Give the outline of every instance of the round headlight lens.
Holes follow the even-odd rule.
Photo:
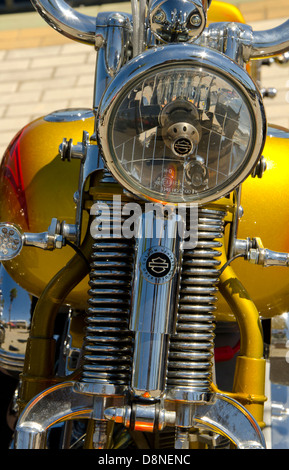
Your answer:
[[[191,201],[196,202],[213,200],[226,194],[232,189],[232,185],[250,171],[255,163],[261,149],[262,145],[256,149],[256,136],[262,132],[263,120],[259,130],[256,115],[256,107],[235,80],[221,70],[212,69],[207,63],[194,63],[194,65],[179,60],[173,65],[160,65],[144,73],[140,72],[130,86],[124,86],[121,92],[116,96],[110,111],[106,138],[110,145],[103,147],[104,132],[100,125],[100,136],[105,158],[113,174],[130,190],[149,199],[174,203]],[[259,105],[258,111],[261,116],[262,111]]]

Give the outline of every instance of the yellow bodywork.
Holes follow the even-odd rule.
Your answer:
[[[262,179],[249,177],[242,185],[241,196],[241,204],[245,213],[239,223],[238,238],[242,239],[260,237],[265,248],[280,252],[289,252],[289,241],[288,228],[289,206],[288,176],[289,166],[288,156],[289,146],[288,133],[284,132],[284,138],[271,137],[269,132],[263,154],[268,165]],[[289,271],[284,267],[273,267],[265,268],[261,266],[251,264],[243,259],[236,259],[232,265],[237,276],[250,294],[256,305],[261,316],[265,318],[269,318],[288,311],[289,305]],[[218,307],[220,317],[224,314],[229,315],[228,306],[221,298]]]
[[[235,22],[244,23],[245,21],[243,16],[239,9],[234,5],[229,4],[225,2],[219,1],[215,0],[217,1],[213,1],[208,11],[208,23],[215,22]]]
[[[69,162],[63,162],[59,155],[58,148],[65,136],[68,140],[72,137],[74,144],[82,141],[83,130],[87,130],[91,136],[94,129],[94,119],[90,118],[83,121],[65,122],[48,122],[41,118],[31,123],[22,130],[20,136],[14,145],[10,145],[3,158],[0,170],[0,196],[2,203],[0,209],[0,220],[10,222],[20,226],[24,232],[38,233],[47,231],[52,218],[56,217],[60,221],[65,221],[70,224],[75,224],[75,204],[73,198],[78,188],[79,168],[79,160],[73,160]],[[67,246],[59,250],[50,252],[32,247],[25,247],[19,256],[12,261],[5,263],[5,267],[14,280],[29,292],[38,297],[55,274],[70,260],[74,253],[71,247]],[[74,289],[67,300],[69,304],[80,308],[84,307],[87,296],[88,285],[87,280]],[[87,219],[84,213],[84,227]]]

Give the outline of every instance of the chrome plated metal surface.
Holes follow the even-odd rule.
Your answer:
[[[252,42],[250,56],[252,58],[259,58],[277,55],[287,52],[289,48],[289,19],[278,27],[273,28],[269,30],[259,31],[253,31],[252,36]]]
[[[207,3],[200,0],[151,0],[149,4],[149,11],[148,13],[151,29],[156,38],[166,43],[173,42],[181,42],[192,41],[198,37],[202,32],[206,25],[206,17]]]
[[[289,312],[283,314],[272,318],[271,329],[270,360],[270,383],[269,381],[271,405],[267,412],[270,413],[271,421],[270,429],[272,445],[272,449],[289,449],[289,444],[288,440],[289,434]]]
[[[70,161],[72,158],[76,158],[80,160],[80,165],[78,189],[75,195],[76,208],[75,227],[75,241],[78,246],[80,245],[81,232],[83,208],[84,186],[89,176],[96,171],[100,170],[104,170],[104,164],[100,154],[98,146],[94,142],[94,136],[89,137],[88,133],[84,130],[82,141],[74,145],[72,138],[67,142],[66,137],[59,147],[59,152],[62,159]]]
[[[174,425],[175,421],[175,412],[166,410],[162,408],[159,402],[154,403],[139,403],[134,405],[133,407],[129,406],[125,406],[121,408],[107,408],[104,413],[106,418],[119,423],[123,423],[125,427],[138,431],[154,432],[163,430],[167,426]]]
[[[88,108],[69,108],[67,109],[57,110],[46,115],[43,119],[48,122],[73,122],[82,120],[83,121],[94,116],[93,110]]]
[[[99,103],[104,92],[110,81],[119,70],[121,66],[128,61],[132,53],[131,49],[135,46],[131,43],[133,42],[131,24],[131,16],[121,13],[100,13],[97,18],[100,24],[107,25],[102,27],[101,26],[96,36],[96,48],[98,52],[96,60],[95,83],[93,102],[94,111],[98,109]]]
[[[251,239],[249,238],[245,240],[235,239],[234,244],[233,251],[233,255],[241,255],[247,260],[253,264],[257,264],[261,265],[265,267],[278,266],[289,267],[289,253],[272,251],[264,248],[260,239],[256,238]]]
[[[261,154],[265,142],[266,132],[266,121],[261,96],[255,85],[248,74],[231,60],[215,51],[189,44],[172,44],[167,46],[150,49],[134,59],[121,69],[106,91],[100,105],[98,119],[98,132],[102,154],[111,173],[126,189],[140,197],[157,200],[168,200],[168,202],[199,202],[206,203],[228,193],[241,183],[251,172]],[[185,196],[180,192],[180,196],[170,192],[160,194],[154,189],[147,188],[125,170],[120,157],[121,149],[116,150],[112,145],[114,137],[113,131],[116,119],[122,120],[115,116],[125,96],[141,81],[147,76],[155,76],[159,73],[166,74],[171,73],[181,66],[190,66],[191,70],[207,70],[214,76],[224,76],[240,94],[252,117],[251,141],[247,148],[245,160],[240,167],[222,182],[219,187],[201,191],[193,191]]]
[[[169,207],[168,216],[164,219],[164,213],[157,214],[155,211],[145,212],[138,220],[132,297],[131,302],[131,312],[130,329],[135,333],[132,378],[131,388],[136,396],[146,394],[151,397],[158,398],[164,393],[165,386],[169,340],[169,335],[173,333],[175,329],[176,304],[175,299],[178,293],[179,280],[182,251],[181,244],[182,240],[178,231],[178,217],[174,211],[170,212]]]
[[[0,223],[0,261],[9,260],[13,258],[18,255],[21,250],[23,246],[23,236],[20,230],[14,225],[7,223]]]
[[[230,398],[220,394],[216,394],[212,399],[212,403],[196,407],[196,412],[193,419],[195,425],[201,429],[206,427],[214,431],[218,430],[221,434],[229,439],[235,444],[238,449],[266,449],[266,443],[261,430],[257,423],[249,412],[238,402]]]
[[[133,55],[134,57],[143,52],[146,46],[145,42],[146,26],[146,12],[147,0],[131,0],[132,13],[132,17],[133,25],[137,27],[133,27],[133,37],[132,41],[133,47]]]
[[[94,404],[94,400],[92,396],[79,394],[75,391],[74,382],[67,382],[51,388],[48,393],[40,394],[31,401],[20,417],[16,427],[14,447],[17,449],[42,449],[46,448],[46,442],[47,432],[50,427],[65,419],[67,420],[72,419],[76,416],[79,418],[88,418],[93,416]]]
[[[69,241],[74,241],[78,240],[77,225],[66,224],[65,222],[60,223],[56,218],[53,218],[47,232],[37,233],[21,232],[16,225],[5,223],[0,224],[0,260],[3,261],[9,260],[16,257],[20,252],[24,246],[31,246],[46,250],[61,249],[65,244],[65,239]]]
[[[82,14],[73,9],[63,0],[31,0],[34,7],[47,23],[57,31],[69,38],[86,44],[95,45],[96,25],[96,19],[87,15]]]
[[[234,400],[225,396],[217,394],[213,396],[211,402],[204,405],[190,405],[185,407],[180,403],[175,406],[183,409],[181,414],[177,418],[173,409],[168,410],[156,404],[138,404],[133,413],[131,408],[124,405],[123,397],[115,397],[107,398],[80,393],[75,382],[66,382],[46,390],[33,399],[23,411],[16,426],[14,446],[17,449],[45,449],[47,432],[54,424],[77,418],[95,420],[97,428],[96,434],[100,444],[104,445],[104,436],[101,431],[105,425],[104,419],[121,421],[125,426],[138,430],[152,431],[157,428],[162,429],[165,425],[172,426],[176,424],[181,432],[185,434],[182,439],[182,448],[188,448],[187,430],[193,426],[202,430],[206,429],[218,432],[229,439],[239,449],[264,449],[266,446],[264,438],[258,425],[252,416],[244,407]],[[176,448],[180,447],[180,439],[177,439]]]
[[[64,0],[31,0],[34,7],[49,25],[59,32],[67,37],[77,41],[96,46],[98,48],[104,46],[106,34],[103,29],[107,27],[106,14],[101,14],[96,18],[81,14],[66,4]],[[289,24],[289,20],[281,25],[270,30],[253,32],[249,27],[244,29],[244,25],[239,25],[239,36],[238,45],[243,49],[243,56],[246,61],[252,58],[259,58],[277,55],[288,51],[289,45],[288,34]],[[152,0],[150,9],[153,14],[151,19],[153,26],[158,24],[163,21],[164,17],[163,13],[158,13],[167,3],[169,11],[173,11],[169,1]],[[194,7],[200,19],[203,29],[203,17],[206,13],[207,7],[211,3],[199,0],[185,0],[185,9]],[[141,26],[142,32],[134,37],[135,51],[139,54],[143,48],[140,45],[143,35],[143,26]],[[196,14],[192,14],[192,30],[200,28],[199,20],[193,18]],[[134,12],[135,20],[139,20],[139,13],[137,10],[137,2],[135,0],[132,4]],[[172,26],[178,23],[182,24],[185,21],[180,21],[170,18],[168,23]],[[145,6],[144,0],[141,0],[141,18],[143,18]],[[236,30],[236,25],[233,23],[232,29]],[[232,24],[228,23],[229,30]],[[175,5],[174,1],[171,5]],[[228,48],[232,47],[228,44]]]
[[[269,57],[278,55],[288,51],[289,45],[288,34],[289,36],[289,20],[281,25],[270,30],[260,31],[254,31],[251,26],[245,24],[220,22],[218,23],[211,23],[202,36],[197,40],[200,44],[220,51],[241,65],[251,59],[260,59],[264,57]]]
[[[101,12],[97,17],[93,17],[83,14],[69,6],[64,0],[30,0],[34,7],[47,23],[57,31],[63,35],[69,38],[88,45],[92,45],[98,48],[103,46],[106,40],[107,29],[111,25],[113,29],[117,26],[121,28],[129,28],[130,16],[126,14],[120,13]]]
[[[90,293],[81,380],[53,386],[36,397],[27,405],[18,422],[15,435],[15,448],[45,448],[47,431],[55,424],[77,418],[95,420],[94,447],[105,448],[108,420],[119,422],[134,430],[155,432],[167,425],[177,427],[176,448],[188,448],[188,431],[191,427],[220,433],[239,448],[265,448],[265,443],[260,428],[252,416],[237,402],[223,395],[211,394],[215,294],[218,275],[219,238],[223,236],[224,212],[201,210],[199,220],[199,243],[183,255],[181,239],[176,234],[177,218],[171,224],[165,218],[164,237],[157,237],[153,234],[158,218],[152,218],[142,235],[137,237],[136,251],[133,241],[122,238],[114,239],[107,235],[97,239],[94,245],[90,277]],[[96,18],[78,13],[61,0],[31,0],[35,7],[48,24],[67,37],[95,47],[98,52],[94,104],[95,114],[104,93],[98,117],[100,124],[97,130],[109,169],[121,184],[141,198],[147,197],[140,188],[129,186],[125,175],[117,170],[111,157],[111,136],[107,134],[115,112],[115,103],[134,87],[139,77],[171,70],[181,63],[199,69],[204,68],[231,81],[233,91],[239,91],[246,102],[253,124],[248,160],[237,176],[233,177],[212,196],[202,199],[202,203],[218,199],[234,189],[248,176],[259,158],[266,138],[266,125],[261,96],[251,79],[233,60],[241,65],[249,59],[282,53],[289,48],[289,22],[270,31],[256,32],[243,25],[229,24],[209,27],[200,43],[221,51],[224,55],[202,46],[185,44],[160,47],[145,51],[145,0],[133,1],[133,34],[130,15],[102,13]],[[205,13],[210,0],[150,0],[150,28],[161,41],[192,41],[202,33],[206,20]],[[84,134],[83,141],[67,149],[67,141],[61,149],[67,158],[79,158],[82,162],[78,190],[76,224],[68,227],[64,222],[60,233],[57,220],[53,219],[53,228],[42,234],[20,234],[19,242],[5,240],[2,251],[22,243],[42,247],[61,247],[64,239],[79,241],[84,187],[87,177],[97,170],[105,169],[97,146]],[[15,338],[9,337],[11,324],[11,304],[16,300],[12,288],[9,292],[10,304],[8,315],[0,301],[0,338],[5,347],[0,362],[9,359],[5,366],[19,370],[10,347],[3,343],[1,333],[11,346]],[[242,240],[238,249],[245,250],[250,261],[288,266],[288,255],[257,248]],[[172,142],[175,153],[187,156],[199,143],[199,130],[189,122],[181,121],[183,130],[175,128],[183,142]],[[135,396],[148,399],[147,403],[131,403],[131,389]],[[116,222],[107,217],[107,231]],[[167,128],[166,141],[171,142],[171,129]],[[205,161],[199,159],[197,163],[203,170]],[[25,314],[25,336],[29,328]],[[54,121],[58,117],[53,114],[46,119]],[[155,404],[150,398],[164,398]],[[120,214],[116,214],[118,223],[122,221]],[[204,172],[203,185],[208,181]],[[178,269],[182,261],[182,274]],[[123,68],[133,54],[133,59]],[[90,139],[96,141],[96,134]]]
[[[252,29],[249,25],[245,24],[222,22],[211,23],[200,38],[198,38],[197,43],[204,46],[217,50],[223,53],[239,64],[241,66],[250,59],[252,39]]]
[[[289,396],[289,324],[289,312],[274,317],[271,322],[271,328],[270,359],[270,379],[273,384],[287,387],[285,394]],[[280,410],[280,418],[282,417],[281,408]],[[275,409],[278,409],[277,404]],[[288,410],[288,403],[287,405],[286,404]],[[285,414],[287,414],[287,410]]]
[[[24,363],[26,347],[29,335],[31,322],[32,310],[32,297],[11,278],[2,265],[0,267],[0,368],[8,373],[18,373],[22,371]]]
[[[101,12],[95,17],[91,17],[83,14],[73,9],[63,0],[32,0],[33,6],[50,26],[65,36],[69,38],[95,47],[99,52],[97,59],[96,76],[95,82],[97,85],[94,92],[94,107],[98,106],[99,100],[108,83],[111,78],[128,59],[132,45],[132,36],[131,15],[123,13],[113,12]]]
[[[269,136],[284,139],[289,139],[289,130],[285,128],[277,127],[279,126],[270,125],[268,126],[267,135]]]

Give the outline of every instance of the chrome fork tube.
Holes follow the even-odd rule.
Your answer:
[[[166,220],[153,212],[149,212],[142,215],[139,220],[138,236],[136,246],[134,273],[134,286],[132,300],[130,328],[134,333],[134,350],[131,388],[134,396],[158,399],[162,396],[165,390],[167,364],[170,335],[174,333],[175,325],[176,303],[179,281],[179,268],[182,254],[181,239],[178,233],[178,216],[172,213]]]

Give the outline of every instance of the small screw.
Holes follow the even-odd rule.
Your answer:
[[[59,149],[60,157],[61,155],[61,160],[65,161],[66,160],[71,161],[72,143],[73,142],[71,138],[68,142],[66,138],[64,138],[62,144],[60,144]]]
[[[154,14],[153,19],[153,21],[156,23],[160,24],[164,22],[166,18],[166,16],[163,10],[159,10]]]
[[[197,14],[195,14],[190,17],[190,24],[194,27],[199,27],[201,25],[202,21],[201,17]]]
[[[266,160],[265,160],[264,156],[261,156],[257,164],[253,170],[253,171],[251,174],[251,175],[254,179],[255,177],[262,178],[263,175],[267,168]]]

